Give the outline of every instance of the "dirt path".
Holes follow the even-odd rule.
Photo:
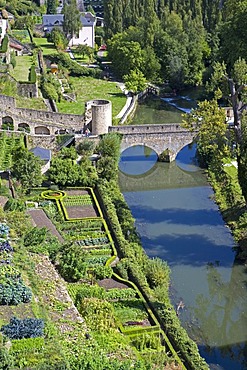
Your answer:
[[[30,215],[34,223],[34,225],[40,228],[45,227],[50,230],[52,234],[58,238],[61,243],[65,242],[64,241],[62,237],[55,227],[53,223],[50,220],[42,209],[31,209],[27,211]]]

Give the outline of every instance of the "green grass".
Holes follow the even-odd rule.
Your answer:
[[[46,38],[35,38],[34,36],[33,40],[37,47],[40,47],[42,49],[44,57],[45,56],[53,53],[57,53],[57,52],[56,48],[55,48],[53,43],[48,42]]]
[[[30,39],[29,34],[27,30],[21,30],[13,29],[15,30],[11,30],[11,36],[12,34],[14,38],[15,36],[15,38],[23,43],[30,43]]]
[[[224,161],[225,165],[224,166],[224,171],[231,177],[231,181],[233,185],[235,190],[235,194],[237,194],[240,196],[242,196],[242,192],[241,188],[239,184],[238,177],[238,171],[237,167],[232,164],[230,159],[228,159]]]
[[[125,96],[115,82],[92,78],[93,77],[70,77],[70,83],[72,83],[73,87],[76,92],[77,98],[77,103],[67,101],[63,101],[57,104],[59,112],[75,114],[83,114],[85,110],[85,102],[95,99],[104,99],[112,101],[112,114],[114,118],[121,110],[125,104],[126,100]]]
[[[30,68],[33,62],[33,60],[32,56],[17,56],[15,57],[16,61],[16,65],[14,69],[11,73],[12,76],[18,81],[28,81],[29,72],[29,68]]]
[[[19,96],[16,99],[16,103],[18,108],[25,108],[39,110],[47,110],[47,108],[42,98],[27,98]]]

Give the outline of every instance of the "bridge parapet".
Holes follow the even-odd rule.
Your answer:
[[[141,125],[113,126],[109,127],[109,132],[118,132],[124,134],[138,134],[138,133],[142,134],[155,133],[182,132],[189,132],[189,130],[185,129],[181,124],[177,123],[171,123],[167,124],[163,124]]]

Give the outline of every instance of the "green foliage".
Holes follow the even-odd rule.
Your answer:
[[[45,13],[50,14],[56,14],[57,4],[57,0],[47,0],[47,12]]]
[[[56,76],[55,76],[51,73],[46,73],[48,74],[43,74],[41,78],[41,88],[43,96],[48,99],[53,99],[51,100],[57,101],[61,99],[62,93],[61,86]]]
[[[6,336],[11,339],[15,339],[30,338],[42,337],[44,334],[43,329],[44,331],[44,321],[41,319],[30,318],[26,318],[22,320],[15,317],[12,317],[9,324],[5,325],[1,327],[1,332]]]
[[[50,43],[51,42],[55,44],[53,45],[57,48],[56,49],[60,51],[65,50],[68,45],[68,41],[65,36],[63,32],[58,28],[54,27],[51,32],[52,33],[48,34],[47,39]]]
[[[63,30],[67,38],[73,38],[74,36],[79,34],[79,30],[83,27],[82,26],[80,19],[80,13],[77,7],[77,5],[76,0],[69,0],[68,3],[65,3],[63,9],[64,18],[63,25]]]
[[[131,70],[129,74],[124,76],[123,77],[125,84],[126,89],[130,91],[135,94],[136,94],[139,92],[144,90],[146,85],[146,80],[142,72],[137,70]]]
[[[96,68],[89,68],[79,65],[76,61],[72,60],[68,54],[67,53],[63,53],[59,52],[61,53],[51,54],[49,55],[49,59],[54,63],[58,64],[60,70],[64,68],[68,70],[70,75],[73,76],[77,77],[84,76],[91,76],[96,78],[100,78],[102,74],[101,70],[100,70]]]
[[[29,77],[29,79],[28,77],[30,83],[36,83],[37,79],[36,71],[35,69],[35,65],[32,65],[30,68]]]
[[[185,115],[184,126],[192,130],[195,129],[199,129],[197,140],[197,150],[202,164],[208,164],[214,158],[219,161],[227,152],[226,141],[226,133],[227,127],[225,123],[225,110],[219,107],[216,99],[210,101],[198,102],[198,109],[192,110],[190,114]]]
[[[13,360],[11,355],[10,355],[8,350],[0,345],[0,369],[3,370],[9,370],[13,369]]]
[[[41,167],[42,163],[40,159],[23,147],[19,147],[14,150],[12,160],[13,161],[12,168],[12,173],[15,178],[20,182],[24,189],[26,189],[37,186],[41,184],[43,179],[41,172]]]
[[[168,290],[169,282],[170,269],[168,266],[167,262],[164,261],[159,258],[155,258],[153,259],[149,259],[147,264],[146,271],[147,278],[151,288],[154,288],[160,286],[166,287],[167,291]]]
[[[24,246],[28,247],[29,246],[35,246],[40,244],[43,243],[46,237],[47,233],[47,229],[44,227],[40,228],[36,227],[33,227],[24,237],[23,242]]]
[[[94,267],[93,266],[92,273],[94,275],[97,280],[106,279],[104,278],[109,278],[111,277],[113,272],[111,267],[109,266],[98,265]]]
[[[80,304],[79,311],[83,317],[84,317],[88,327],[92,330],[102,332],[106,332],[115,327],[114,310],[112,305],[107,301],[92,297],[93,298],[84,298]]]
[[[60,252],[58,255],[59,271],[63,278],[69,281],[77,281],[85,276],[87,266],[86,261],[86,254],[80,246],[73,244],[67,244],[62,247]]]
[[[247,116],[245,115],[243,120],[242,121],[242,125],[241,129],[242,135],[242,140],[240,144],[240,155],[238,161],[238,177],[241,188],[242,188],[242,192],[246,202],[247,202]]]
[[[16,66],[16,60],[14,52],[11,52],[10,59],[10,65],[11,63],[14,69]]]
[[[32,295],[30,288],[26,287],[21,278],[19,271],[10,265],[1,264],[0,267],[0,305],[17,305],[22,302],[30,302]]]
[[[18,199],[13,198],[9,198],[7,202],[5,203],[4,208],[5,211],[23,211],[25,209],[25,205],[23,201]]]
[[[101,158],[97,161],[97,171],[100,177],[109,180],[112,178],[116,178],[117,175],[118,163],[120,156],[120,150],[121,136],[115,133],[110,133],[103,136],[98,145],[97,150],[101,154]]]
[[[2,53],[6,53],[8,48],[9,40],[8,36],[6,33],[1,43],[0,52]]]

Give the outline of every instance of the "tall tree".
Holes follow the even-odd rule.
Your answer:
[[[56,8],[57,10],[57,0],[47,0],[47,14],[55,14],[57,13]]]
[[[20,182],[24,189],[26,189],[40,185],[42,183],[43,177],[41,173],[41,167],[42,163],[40,159],[23,147],[18,147],[20,148],[15,149],[13,153],[13,158],[12,156],[13,164],[11,170],[14,177]]]
[[[197,148],[198,153],[202,164],[208,165],[212,160],[217,158],[219,161],[226,153],[226,133],[227,127],[225,123],[225,113],[224,109],[219,107],[216,97],[213,100],[209,101],[206,100],[198,103],[198,108],[191,111],[191,113],[185,116],[184,125],[187,128],[192,129],[190,130],[198,129]]]
[[[68,2],[65,2],[63,9],[64,18],[63,27],[64,32],[67,38],[72,38],[76,35],[78,35],[79,31],[82,27],[82,24],[80,18],[80,13],[78,9],[77,8],[77,4],[76,0],[68,0]]]

